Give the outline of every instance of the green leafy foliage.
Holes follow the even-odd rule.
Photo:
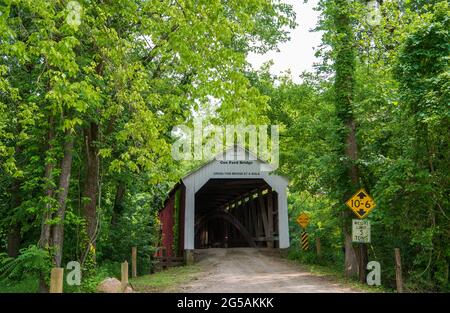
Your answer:
[[[29,247],[21,249],[18,257],[14,258],[8,257],[4,252],[0,256],[0,278],[14,280],[20,280],[26,277],[30,277],[37,276],[37,274],[42,273],[49,275],[52,266],[51,257],[48,252],[34,245],[30,245]]]
[[[255,86],[270,98],[268,116],[273,124],[282,124],[280,172],[291,178],[289,201],[291,244],[290,257],[306,263],[318,263],[342,269],[343,257],[342,210],[349,210],[343,204],[344,195],[354,192],[345,180],[349,161],[343,154],[342,136],[345,132],[340,122],[350,114],[354,115],[359,156],[355,162],[359,172],[360,182],[375,199],[377,206],[368,217],[372,226],[372,242],[368,247],[369,259],[381,262],[382,284],[395,290],[394,248],[400,248],[406,289],[413,291],[449,291],[449,228],[450,205],[448,196],[449,186],[450,151],[448,138],[450,101],[448,87],[450,47],[449,42],[449,9],[447,1],[437,1],[432,5],[418,6],[416,2],[401,3],[396,1],[385,1],[380,8],[381,19],[379,25],[368,24],[366,18],[367,11],[362,1],[347,2],[351,28],[337,29],[334,17],[343,13],[341,1],[322,1],[319,5],[322,16],[317,29],[324,32],[322,45],[318,52],[323,61],[316,73],[303,75],[301,84],[296,84],[284,77],[274,77],[264,70],[252,76]],[[300,212],[309,212],[312,221],[308,228],[311,249],[303,252],[299,245],[300,229],[295,220]],[[354,50],[342,46],[342,33],[353,32]],[[314,247],[316,237],[321,238],[322,258],[318,257]],[[340,53],[345,53],[350,59],[340,58],[341,63],[334,63]],[[353,93],[349,95],[342,92],[352,83]],[[342,77],[332,75],[338,70],[346,75]],[[352,77],[352,82],[345,78]]]
[[[91,290],[97,278],[102,276],[102,265],[129,259],[131,247],[138,246],[139,271],[150,271],[149,257],[156,248],[159,229],[157,214],[169,189],[179,178],[185,167],[171,158],[170,145],[174,139],[168,135],[174,126],[192,121],[194,111],[201,112],[211,105],[211,99],[217,100],[217,111],[225,121],[235,120],[243,112],[257,112],[254,107],[263,108],[267,101],[250,83],[244,72],[247,52],[266,52],[287,39],[288,29],[296,24],[292,7],[278,1],[260,0],[244,1],[137,1],[133,0],[101,2],[80,0],[76,2],[37,0],[13,0],[0,2],[0,211],[0,247],[5,248],[10,237],[18,244],[7,247],[12,256],[19,247],[38,243],[38,247],[53,249],[57,238],[62,249],[55,249],[54,262],[61,266],[72,260],[81,261],[85,278],[93,280],[86,288]],[[66,143],[72,141],[74,146],[66,150]],[[55,255],[62,256],[61,263]]]
[[[193,163],[176,162],[171,156],[171,129],[179,124],[191,125],[196,115],[214,124],[271,124],[280,126],[280,173],[290,177],[289,206],[291,244],[290,258],[343,269],[343,228],[349,225],[343,200],[360,184],[376,199],[377,207],[369,216],[372,226],[372,243],[369,247],[369,259],[381,262],[383,285],[395,287],[393,248],[401,249],[406,289],[413,291],[449,291],[450,237],[449,169],[450,152],[448,136],[450,112],[449,31],[449,1],[382,1],[379,24],[368,23],[366,1],[319,1],[320,18],[316,30],[323,32],[322,43],[316,52],[322,61],[313,73],[304,73],[299,84],[287,77],[270,75],[270,63],[258,71],[252,70],[245,60],[249,52],[263,53],[288,40],[288,30],[295,26],[295,14],[290,6],[278,0],[224,1],[182,1],[129,0],[104,2],[80,0],[80,24],[68,23],[68,15],[73,13],[65,1],[33,0],[11,0],[0,2],[0,231],[0,247],[18,258],[1,255],[0,272],[7,281],[21,279],[28,286],[29,277],[48,276],[52,261],[52,240],[45,240],[45,229],[64,226],[62,265],[75,259],[82,263],[85,278],[81,287],[64,286],[68,292],[94,292],[97,283],[107,276],[118,276],[119,264],[131,257],[131,247],[138,247],[138,272],[144,275],[151,270],[150,257],[158,246],[159,226],[157,214],[172,186]],[[300,229],[294,220],[300,212],[308,212],[312,218],[308,229],[311,248],[305,252],[299,248]],[[354,125],[357,144],[356,158],[351,160],[345,150],[350,120]],[[358,182],[351,181],[347,172],[353,167],[358,170]],[[321,239],[322,255],[317,256],[314,246],[317,237]],[[61,167],[66,156],[73,158],[69,169]],[[70,138],[74,147],[67,153],[64,145]],[[61,188],[63,179],[68,180],[68,188]]]

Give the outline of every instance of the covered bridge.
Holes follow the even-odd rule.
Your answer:
[[[225,152],[186,176],[171,190],[163,208],[159,213],[161,225],[161,244],[165,249],[168,256],[184,256],[188,263],[192,263],[194,249],[217,247],[261,247],[285,249],[289,247],[288,213],[287,208],[287,189],[288,181],[285,177],[272,174],[267,170],[270,165],[257,158],[248,151],[239,146],[233,146]]]

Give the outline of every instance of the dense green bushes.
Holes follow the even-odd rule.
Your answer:
[[[395,289],[394,248],[400,248],[405,286],[409,291],[449,291],[450,241],[450,170],[450,151],[448,131],[450,124],[450,90],[449,85],[450,61],[450,10],[447,1],[442,1],[417,8],[414,1],[401,8],[393,1],[382,4],[380,25],[374,27],[366,24],[364,10],[354,1],[351,7],[353,31],[356,37],[356,47],[353,100],[351,108],[355,118],[359,156],[355,162],[359,173],[359,185],[366,188],[378,205],[368,218],[372,226],[372,242],[368,248],[369,259],[381,262],[382,284]],[[343,146],[338,135],[341,130],[335,108],[334,76],[323,75],[333,70],[324,63],[316,75],[304,75],[302,84],[296,84],[283,77],[275,88],[274,78],[266,72],[260,72],[254,83],[270,97],[271,110],[267,113],[273,123],[284,125],[281,142],[282,160],[280,171],[291,178],[289,201],[292,243],[291,256],[309,263],[322,263],[343,268],[343,211],[348,210],[342,199],[357,190],[350,190],[337,179],[344,176],[349,159],[339,154]],[[336,57],[330,49],[338,35],[329,20],[335,9],[329,1],[320,5],[324,14],[319,28],[325,32],[322,54],[332,61]],[[312,221],[308,229],[310,236],[310,251],[302,252],[297,244],[301,229],[294,223],[299,212],[309,212]],[[317,235],[321,237],[324,256],[320,262],[314,252],[314,239]]]

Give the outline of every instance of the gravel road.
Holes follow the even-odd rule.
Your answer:
[[[202,269],[202,274],[195,280],[180,286],[178,292],[193,292],[224,293],[234,292],[251,293],[263,292],[286,293],[336,293],[363,292],[338,283],[329,278],[313,275],[298,265],[281,257],[269,249],[239,248],[218,249],[208,249],[196,250],[196,256],[197,263]]]

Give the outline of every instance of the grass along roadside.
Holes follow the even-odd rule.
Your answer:
[[[169,292],[174,289],[180,284],[188,282],[196,278],[200,272],[200,268],[196,264],[191,266],[186,266],[174,267],[152,274],[130,279],[130,283],[137,292]],[[0,280],[0,293],[37,293],[38,289],[39,281],[37,277],[27,276],[19,280]],[[95,287],[99,284],[102,279],[94,280],[89,288],[86,286],[81,287],[77,286],[68,286],[64,280],[64,293],[95,292]],[[111,275],[105,275],[108,276],[114,277]]]
[[[364,292],[373,293],[389,293],[394,291],[390,289],[382,286],[370,286],[366,284],[361,283],[354,279],[346,278],[340,269],[333,268],[321,265],[300,263],[294,260],[288,260],[291,262],[295,263],[303,268],[307,271],[316,276],[325,277],[329,278],[341,284],[349,287],[353,289],[360,290]]]
[[[134,290],[138,292],[170,292],[175,290],[180,284],[188,282],[195,279],[200,272],[200,267],[196,265],[191,265],[187,266],[172,267],[167,269],[156,273],[135,278],[129,280],[132,285]]]
[[[28,276],[21,280],[0,280],[0,293],[34,293],[38,292],[38,288],[39,282],[37,277]]]

